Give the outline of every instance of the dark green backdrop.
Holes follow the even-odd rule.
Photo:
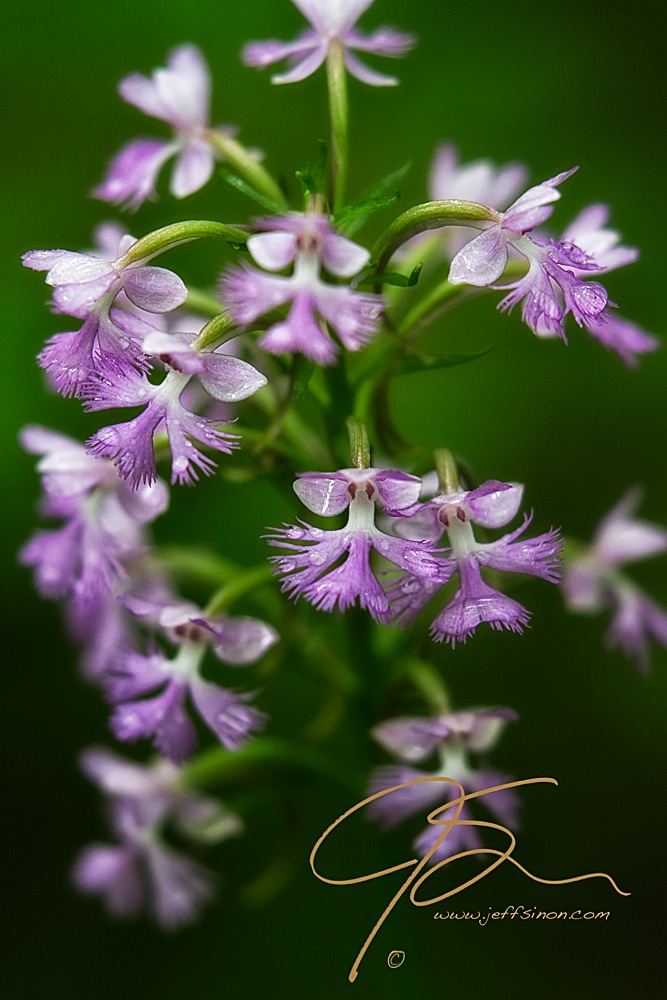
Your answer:
[[[514,905],[612,910],[608,924],[472,926],[435,923],[431,911],[400,906],[373,947],[354,986],[346,982],[348,966],[389,895],[389,885],[336,889],[316,882],[306,866],[310,844],[350,800],[326,787],[299,791],[298,874],[288,890],[263,909],[242,905],[240,892],[265,866],[274,813],[266,810],[249,834],[212,857],[223,873],[220,900],[195,927],[166,937],[144,924],[116,925],[68,885],[68,869],[80,845],[103,834],[98,799],[74,766],[80,747],[106,739],[105,712],[96,693],[80,682],[54,607],[35,598],[28,573],[15,567],[15,551],[34,529],[38,486],[31,459],[16,448],[17,427],[37,421],[84,437],[98,424],[74,402],[46,395],[34,357],[46,335],[60,329],[44,307],[45,287],[19,265],[19,253],[31,248],[86,247],[93,225],[111,214],[87,196],[112,152],[132,136],[160,131],[115,97],[116,80],[131,70],[150,71],[180,41],[199,43],[214,69],[214,120],[238,122],[242,138],[267,150],[269,165],[289,177],[326,133],[323,76],[290,88],[271,88],[267,76],[240,67],[238,51],[247,38],[290,37],[303,21],[287,0],[161,0],[4,4],[3,7],[5,97],[2,118],[6,159],[2,218],[4,365],[2,438],[5,644],[5,867],[12,997],[70,996],[215,1000],[220,997],[422,997],[462,993],[473,998],[658,997],[665,918],[658,890],[663,871],[666,653],[656,653],[650,678],[641,682],[625,660],[602,650],[603,621],[570,618],[546,585],[526,590],[535,626],[523,637],[481,633],[464,648],[432,653],[459,705],[501,703],[517,708],[522,721],[504,736],[493,762],[519,777],[553,775],[561,786],[525,792],[520,860],[545,877],[608,870],[633,896],[621,900],[599,881],[554,890],[532,885],[517,872],[499,873],[460,899],[465,908]],[[377,1],[364,24],[393,23],[420,36],[419,49],[396,67],[402,86],[384,93],[352,83],[353,193],[411,157],[414,167],[404,186],[404,202],[424,198],[424,174],[437,141],[454,138],[467,158],[523,159],[537,181],[579,163],[582,170],[565,186],[557,220],[563,223],[590,200],[608,200],[625,241],[642,249],[641,262],[608,280],[625,316],[664,336],[664,26],[651,3],[460,3]],[[402,380],[393,402],[408,435],[468,455],[479,476],[524,481],[541,531],[553,523],[585,538],[600,515],[633,482],[646,487],[645,516],[667,523],[667,466],[664,455],[667,352],[648,357],[636,374],[574,328],[570,347],[537,341],[516,316],[500,317],[490,296],[442,322],[432,335],[461,345],[495,343],[496,350],[474,365]],[[248,547],[261,559],[263,526],[294,515],[268,491],[248,491],[243,515],[227,515],[218,483],[210,481],[176,496],[162,534],[208,544],[240,559]],[[143,209],[128,225],[136,236],[168,220],[209,215],[240,222],[248,206],[220,181],[181,205],[164,199]],[[287,675],[270,695],[276,733],[288,733],[309,718],[313,690]],[[213,281],[221,259],[198,248],[173,259],[186,277]],[[369,826],[359,865],[406,850],[400,836],[383,842]],[[658,599],[667,603],[664,557],[635,572]],[[385,955],[396,947],[408,953],[401,969],[388,970]]]

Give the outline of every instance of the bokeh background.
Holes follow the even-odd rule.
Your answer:
[[[34,531],[38,481],[15,440],[18,427],[36,421],[85,438],[98,424],[75,403],[46,394],[34,357],[46,336],[61,328],[45,308],[42,280],[19,268],[19,253],[32,248],[89,246],[92,227],[112,215],[86,194],[101,177],[106,160],[129,138],[161,131],[115,97],[115,84],[129,70],[151,71],[181,41],[200,44],[214,72],[214,120],[239,123],[243,140],[265,149],[269,166],[287,178],[308,159],[327,130],[323,76],[289,88],[271,88],[267,76],[240,66],[239,48],[249,38],[292,37],[303,21],[288,1],[122,0],[102,5],[73,0],[3,5],[4,165],[2,225],[3,372],[2,489],[5,764],[3,768],[5,902],[12,996],[26,1000],[52,994],[100,998],[248,998],[285,993],[299,997],[418,997],[462,991],[473,998],[650,998],[661,996],[665,916],[659,886],[663,877],[666,653],[656,651],[649,679],[640,680],[622,657],[602,650],[603,620],[565,616],[556,588],[528,587],[524,599],[534,611],[533,628],[524,637],[482,632],[464,648],[432,650],[458,705],[507,704],[519,710],[521,723],[508,729],[492,761],[517,777],[553,775],[560,785],[525,792],[519,859],[545,878],[608,870],[632,896],[623,900],[600,880],[556,889],[531,884],[515,871],[499,872],[453,901],[457,909],[504,909],[506,905],[611,910],[609,923],[459,925],[433,921],[433,909],[400,904],[370,951],[353,987],[346,970],[395,887],[385,883],[339,889],[315,881],[306,864],[311,844],[351,800],[327,784],[287,789],[299,816],[287,832],[298,864],[286,891],[259,907],[243,891],[270,863],[285,823],[273,798],[255,816],[248,835],[204,859],[221,870],[221,898],[192,929],[165,936],[143,922],[119,926],[107,919],[96,901],[78,898],[67,873],[81,844],[105,836],[97,794],[76,771],[79,748],[106,740],[106,713],[97,695],[81,681],[56,608],[36,598],[27,572],[16,567],[16,549]],[[664,21],[651,3],[461,3],[378,1],[362,25],[394,24],[420,36],[415,54],[381,68],[399,73],[401,86],[386,92],[351,83],[352,194],[410,159],[414,167],[402,186],[404,205],[424,198],[426,173],[436,142],[455,139],[465,158],[522,159],[537,181],[579,163],[581,171],[566,184],[555,221],[564,224],[588,202],[606,200],[627,243],[642,248],[641,262],[609,278],[610,294],[628,317],[664,337]],[[496,347],[476,363],[437,374],[405,376],[393,395],[394,414],[407,435],[435,447],[445,445],[468,457],[479,477],[523,481],[540,531],[559,523],[567,533],[587,538],[600,515],[633,483],[645,488],[644,516],[666,524],[665,398],[667,351],[646,358],[636,374],[574,327],[569,347],[537,341],[519,319],[497,315],[490,295],[441,320],[430,343]],[[175,497],[160,537],[203,544],[241,561],[263,557],[262,527],[294,514],[268,489],[246,490],[242,504],[214,479]],[[250,206],[217,180],[184,205],[165,199],[144,207],[128,226],[135,235],[187,216],[242,221]],[[307,723],[323,691],[287,666],[267,693],[277,734],[293,734]],[[398,858],[408,842],[359,826],[358,870]],[[185,277],[212,283],[223,261],[220,250],[195,247],[172,258]],[[344,725],[328,749],[359,768],[381,759],[372,746],[353,745]],[[664,557],[633,572],[663,604],[667,596]],[[391,949],[405,949],[407,960],[398,971],[386,967]]]

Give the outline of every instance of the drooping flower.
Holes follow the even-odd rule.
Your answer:
[[[69,437],[35,426],[28,426],[21,433],[21,443],[27,451],[41,456],[38,468],[42,478],[45,495],[42,508],[47,517],[62,520],[62,526],[52,531],[38,531],[22,549],[19,557],[22,564],[34,567],[37,589],[46,598],[64,600],[70,626],[80,641],[97,625],[110,596],[127,577],[129,565],[146,551],[147,543],[143,528],[165,510],[168,503],[168,492],[164,483],[159,480],[134,492],[117,474],[111,462],[90,456],[82,445]]]
[[[619,569],[623,565],[667,551],[667,530],[634,517],[641,495],[633,490],[628,492],[601,522],[590,545],[575,554],[568,555],[564,567],[563,590],[568,610],[591,615],[610,608],[612,615],[606,638],[609,647],[617,647],[634,662],[638,671],[645,673],[649,666],[649,644],[652,639],[667,649],[667,612],[650,599],[637,585]]]
[[[459,589],[432,623],[431,636],[437,642],[464,643],[483,621],[498,630],[505,629],[521,633],[530,620],[530,612],[519,603],[486,583],[482,576],[482,568],[487,567],[505,572],[529,574],[555,583],[560,578],[557,570],[562,542],[556,529],[532,538],[521,537],[532,519],[526,516],[522,525],[493,542],[481,543],[474,538],[473,523],[488,528],[501,528],[514,518],[521,504],[523,486],[490,480],[474,490],[439,495],[424,505],[397,512],[407,520],[396,522],[396,530],[405,537],[428,540],[435,545],[445,531],[451,547],[451,556],[445,560],[446,574],[439,584],[421,580],[408,573],[394,581],[388,589],[394,618],[403,623],[411,622],[434,596],[443,582],[458,574]]]
[[[57,334],[49,339],[38,359],[56,389],[65,396],[81,395],[86,382],[93,373],[115,375],[146,367],[142,340],[155,329],[147,319],[147,314],[158,314],[173,311],[187,300],[187,289],[177,274],[160,267],[148,266],[142,261],[126,262],[126,254],[135,241],[133,236],[125,235],[119,241],[114,259],[64,250],[31,251],[23,255],[23,264],[33,270],[46,271],[46,283],[53,287],[53,305],[56,312],[84,320],[83,326],[78,331]],[[113,307],[120,294],[139,312]]]
[[[193,193],[205,185],[213,173],[215,162],[215,153],[208,136],[210,129],[210,73],[200,50],[195,45],[183,45],[171,51],[167,60],[167,67],[155,70],[150,78],[133,72],[119,83],[119,93],[123,99],[148,115],[163,121],[174,129],[172,140],[138,139],[123,147],[111,162],[103,181],[92,193],[105,201],[135,210],[148,198],[154,197],[157,178],[162,167],[173,155],[177,158],[170,182],[170,191],[176,197],[181,198]],[[224,126],[221,131],[234,131]]]
[[[637,326],[615,316],[605,288],[598,280],[583,280],[630,262],[636,258],[637,250],[618,246],[618,233],[604,228],[608,213],[605,206],[590,206],[566,231],[561,240],[555,240],[534,230],[551,216],[553,203],[561,197],[556,188],[574,172],[575,168],[529,189],[491,224],[458,252],[450,266],[449,281],[453,284],[492,285],[501,277],[508,263],[510,251],[518,254],[528,262],[528,270],[523,277],[501,288],[508,291],[497,307],[502,311],[511,311],[519,302],[523,302],[522,318],[539,337],[567,339],[563,324],[566,315],[571,314],[578,325],[586,328],[592,337],[618,353],[629,366],[635,366],[639,354],[656,349],[658,342]]]
[[[263,68],[286,59],[290,67],[287,72],[273,75],[271,79],[274,84],[292,83],[300,81],[313,74],[324,62],[331,47],[335,44],[342,46],[345,65],[350,74],[365,83],[375,86],[390,86],[399,83],[395,77],[384,75],[370,69],[354,55],[355,51],[394,57],[404,56],[416,43],[414,36],[388,28],[381,28],[369,35],[363,35],[355,27],[357,21],[371,5],[372,0],[291,0],[311,24],[311,29],[301,33],[294,42],[288,43],[273,40],[249,43],[243,48],[242,59],[246,66]]]
[[[178,650],[172,660],[156,647],[145,656],[133,650],[122,652],[102,679],[107,696],[115,706],[111,722],[116,737],[123,741],[152,737],[155,747],[172,761],[181,762],[191,755],[197,744],[196,731],[184,705],[189,696],[197,712],[225,747],[234,750],[241,746],[264,724],[265,715],[247,704],[250,696],[225,689],[203,679],[199,670],[207,649],[210,645],[218,659],[233,666],[244,666],[254,662],[276,643],[279,637],[273,628],[260,620],[244,617],[208,618],[196,605],[168,597],[155,601],[129,596],[120,599],[128,611],[160,631]]]
[[[295,598],[302,596],[320,610],[332,612],[336,607],[343,612],[358,600],[361,607],[367,609],[375,620],[383,622],[390,618],[389,598],[369,563],[372,550],[391,563],[420,580],[442,584],[447,572],[446,561],[439,559],[430,541],[415,541],[385,534],[375,524],[375,508],[378,503],[388,513],[414,505],[419,495],[421,480],[399,470],[370,469],[345,469],[330,473],[302,473],[294,485],[295,492],[310,511],[323,516],[334,516],[348,510],[348,523],[343,529],[323,530],[301,521],[299,525],[285,525],[268,536],[269,544],[286,550],[286,554],[272,558],[276,573],[282,577],[282,590]]]
[[[377,330],[382,308],[382,298],[377,295],[358,292],[349,286],[324,282],[319,274],[322,268],[335,277],[348,280],[360,272],[370,259],[370,252],[335,232],[326,216],[313,212],[257,220],[255,226],[262,231],[250,237],[246,244],[254,261],[267,272],[278,272],[293,265],[291,276],[267,274],[249,266],[229,268],[222,278],[221,295],[236,324],[247,325],[273,310],[290,303],[290,312],[285,320],[271,325],[258,341],[259,346],[272,353],[303,353],[318,364],[327,365],[334,362],[338,349],[327,331],[327,323],[347,350],[355,351],[363,347]]]
[[[377,767],[371,774],[368,795],[419,779],[445,777],[460,783],[467,794],[511,781],[509,776],[484,766],[475,767],[469,755],[483,753],[495,745],[505,724],[517,720],[517,714],[509,708],[472,708],[433,717],[406,717],[389,720],[376,726],[371,733],[374,739],[401,763]],[[387,829],[418,813],[428,815],[438,803],[444,804],[458,797],[456,785],[434,780],[420,782],[377,798],[369,806],[369,815]],[[475,850],[483,846],[476,828],[462,823],[454,826],[429,861],[435,863],[464,850]],[[512,789],[504,789],[480,798],[482,802],[502,824],[512,828],[517,824],[518,798]],[[416,839],[413,846],[420,856],[425,856],[443,832],[443,825],[431,824]],[[440,757],[436,770],[425,771],[408,765],[427,760],[435,753]],[[466,802],[459,817],[461,821],[474,818]],[[442,822],[454,815],[452,808],[434,817]]]
[[[199,471],[209,476],[215,467],[214,460],[196,448],[191,439],[228,455],[236,446],[237,437],[220,429],[219,421],[190,411],[181,400],[181,395],[194,377],[208,395],[223,402],[236,402],[247,398],[267,383],[266,377],[248,363],[226,353],[217,351],[197,351],[193,348],[194,334],[163,334],[155,332],[145,340],[145,349],[156,356],[170,369],[161,383],[155,385],[139,372],[110,373],[90,379],[85,386],[86,409],[96,411],[118,407],[145,407],[142,413],[130,421],[101,428],[89,439],[88,446],[92,454],[112,459],[120,475],[136,488],[157,478],[153,435],[161,428],[165,429],[172,455],[172,482],[190,485],[197,480]]]
[[[161,927],[173,929],[191,922],[213,891],[213,874],[193,860],[167,846],[163,838],[164,824],[173,823],[183,837],[212,844],[242,831],[242,822],[220,802],[184,788],[180,780],[181,770],[168,761],[158,759],[148,766],[132,763],[103,748],[90,748],[82,754],[81,766],[85,774],[96,783],[108,798],[110,823],[118,842],[114,844],[92,844],[81,853],[75,863],[72,875],[75,884],[82,893],[102,896],[108,910],[116,917],[131,917],[146,907]]]

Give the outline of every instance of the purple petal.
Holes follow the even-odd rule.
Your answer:
[[[197,191],[205,185],[211,177],[215,167],[215,155],[210,145],[202,140],[194,139],[187,144],[177,156],[170,182],[170,191],[176,198],[183,198]]]
[[[667,550],[667,531],[659,526],[634,518],[634,514],[641,500],[641,494],[636,490],[629,490],[612,510],[605,517],[597,531],[594,544],[595,554],[598,560],[609,566],[615,566],[653,556]]]
[[[361,82],[371,86],[385,87],[398,85],[399,81],[396,77],[380,73],[371,69],[355,56],[348,49],[344,49],[344,62],[347,69],[350,74]]]
[[[156,70],[155,77],[158,90],[164,104],[171,109],[171,123],[186,130],[207,127],[209,120],[209,113],[211,82],[209,70],[201,51],[194,45],[186,44],[172,50],[168,58],[168,70]]]
[[[342,278],[351,278],[364,268],[370,259],[370,252],[357,244],[335,233],[325,235],[322,250],[322,261],[324,266],[330,273]]]
[[[194,752],[197,742],[195,729],[185,710],[184,703],[187,688],[183,682],[172,680],[161,693],[156,696],[138,701],[130,701],[117,705],[111,719],[111,726],[115,736],[121,741],[133,741],[137,739],[153,736],[153,743],[158,750],[175,763],[182,763]]]
[[[200,356],[203,368],[199,375],[199,379],[206,392],[215,399],[225,402],[235,402],[248,398],[268,383],[266,377],[247,362],[225,354],[204,352]]]
[[[159,313],[168,312],[183,304],[187,300],[188,294],[187,289],[181,279],[174,273],[161,267],[145,266],[127,268],[124,272],[124,290],[131,302],[140,308],[152,313]]]
[[[245,66],[263,68],[285,59],[292,61],[299,60],[321,44],[313,32],[305,32],[293,42],[286,43],[274,40],[247,43],[243,48],[241,58]]]
[[[257,730],[262,728],[266,719],[263,713],[245,704],[246,697],[198,679],[191,683],[191,693],[192,699],[200,715],[227,749],[236,750],[246,743]]]
[[[156,197],[155,187],[160,169],[168,158],[176,152],[178,147],[174,144],[155,140],[141,139],[132,142],[123,147],[110,163],[102,183],[92,191],[93,196],[116,205],[135,210],[147,199]]]
[[[346,286],[337,286],[320,284],[315,295],[315,304],[323,317],[335,331],[344,347],[350,351],[360,350],[371,339],[378,329],[383,309],[383,300],[381,296],[357,292]],[[309,353],[302,347],[303,353]],[[317,360],[311,353],[312,360]],[[324,365],[330,362],[322,361]]]
[[[383,26],[365,37],[353,29],[345,34],[345,44],[351,48],[389,57],[400,57],[406,55],[417,43],[416,36]]]
[[[647,333],[638,326],[611,313],[605,311],[600,318],[605,322],[587,324],[587,329],[590,335],[609,349],[615,351],[629,368],[637,368],[641,354],[653,352],[661,346],[660,341],[654,336]]]
[[[342,473],[300,473],[299,478],[293,485],[294,490],[301,501],[310,511],[323,516],[334,516],[343,512],[352,500],[348,491],[349,481]]]
[[[507,264],[508,256],[507,245],[498,226],[495,225],[477,236],[456,255],[451,265],[448,279],[451,284],[470,284],[481,287],[491,284],[500,278]]]
[[[516,541],[530,523],[531,517],[525,517],[523,525],[494,542],[486,544],[478,544],[475,550],[475,558],[482,564],[501,571],[523,573],[539,577],[556,584],[560,578],[559,568],[560,564],[559,555],[563,546],[563,541],[557,529],[552,529],[548,532],[534,537]]]
[[[132,916],[139,912],[145,901],[145,890],[137,863],[135,850],[128,846],[118,847],[98,844],[88,846],[77,858],[72,873],[73,882],[80,891],[86,894],[101,895],[109,912],[115,916],[122,917]]]
[[[422,483],[418,477],[410,475],[399,470],[374,470],[373,480],[378,489],[379,497],[384,507],[390,511],[398,511],[409,507],[418,502]]]
[[[219,659],[234,666],[243,666],[255,662],[277,642],[279,637],[275,629],[261,620],[245,616],[226,617],[222,622],[211,621],[215,638],[213,648]]]
[[[521,504],[523,493],[523,484],[508,484],[490,479],[474,490],[468,492],[465,496],[465,504],[469,508],[472,519],[477,523],[488,528],[498,528],[505,525],[514,518]]]
[[[246,265],[242,267],[231,267],[222,275],[221,296],[231,315],[237,324],[246,325],[252,322],[265,313],[284,304],[292,298],[294,291],[291,282],[285,278],[266,275]]]
[[[279,271],[289,266],[295,258],[297,250],[297,239],[293,233],[285,232],[270,232],[252,235],[247,242],[248,250],[257,264],[268,271]]]
[[[511,789],[503,789],[481,797],[482,804],[504,825],[514,831],[519,826],[519,814],[520,800],[515,790]],[[512,776],[487,768],[471,773],[468,780],[471,789],[477,791],[512,782]]]
[[[449,799],[451,786],[446,781],[422,781],[404,788],[389,792],[370,803],[368,807],[368,816],[381,823],[385,829],[391,828],[415,813],[424,812],[437,802]],[[390,765],[377,768],[371,773],[367,794],[370,795],[417,779],[436,776],[413,768]]]
[[[129,422],[116,424],[101,428],[86,442],[91,454],[108,458],[112,460],[122,478],[127,479],[133,488],[138,489],[141,485],[154,482],[157,478],[153,442],[154,433],[164,418],[164,410],[148,406],[144,412]]]
[[[145,858],[150,876],[152,906],[158,925],[168,929],[174,929],[190,923],[195,920],[202,906],[213,894],[213,874],[189,858],[159,844],[150,844],[146,850]]]
[[[471,817],[468,807],[464,805],[454,826],[450,828],[441,844],[431,856],[430,863],[436,864],[456,855],[468,851],[476,852],[482,848],[482,843],[476,826],[467,824]],[[418,838],[414,841],[413,846],[416,852],[423,857],[429,852],[442,835],[445,828],[444,823],[454,815],[456,809],[452,808],[438,815],[440,822],[435,824],[430,824]]]
[[[521,634],[530,619],[530,613],[517,602],[489,586],[482,580],[478,566],[473,559],[459,559],[460,586],[454,597],[434,621],[431,627],[431,636],[436,642],[448,641],[454,647],[457,642],[465,643],[468,637],[473,634],[480,623],[487,622],[496,630],[507,629]]]
[[[291,69],[285,73],[272,75],[271,82],[278,85],[294,83],[302,81],[314,73],[324,63],[327,53],[327,45],[319,43],[302,59],[297,60]]]
[[[273,354],[288,353],[302,353],[319,365],[328,365],[334,363],[338,350],[317,319],[315,312],[315,302],[310,291],[287,292],[293,296],[292,306],[285,322],[273,325],[258,341],[258,346]],[[348,291],[332,287],[333,293]],[[319,297],[316,305],[321,308]]]
[[[430,718],[414,716],[392,719],[376,725],[369,734],[387,751],[401,760],[411,763],[426,760],[448,735],[448,730],[441,716]]]

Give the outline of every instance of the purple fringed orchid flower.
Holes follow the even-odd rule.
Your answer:
[[[612,616],[606,639],[608,646],[617,647],[634,662],[639,673],[646,673],[649,666],[649,643],[652,639],[667,649],[667,612],[650,599],[636,584],[618,569],[624,564],[667,552],[667,531],[661,527],[633,517],[641,499],[638,491],[630,490],[600,523],[590,546],[566,558],[562,587],[568,609],[579,613],[592,614],[611,608]]]
[[[493,542],[481,543],[474,538],[473,523],[488,528],[501,528],[517,515],[522,500],[523,486],[490,480],[474,490],[440,495],[421,506],[398,512],[405,520],[396,522],[396,530],[404,537],[427,540],[436,545],[445,531],[451,546],[451,557],[442,560],[444,567],[443,580],[436,584],[407,573],[390,585],[388,592],[391,599],[393,618],[402,623],[412,622],[444,583],[458,573],[459,589],[432,623],[431,636],[437,642],[464,643],[483,621],[498,630],[505,629],[521,633],[530,620],[530,612],[516,601],[487,584],[482,577],[481,568],[489,567],[500,571],[533,575],[553,583],[558,581],[559,554],[563,543],[556,529],[532,538],[521,538],[532,518],[526,515],[521,526]]]
[[[237,834],[243,830],[241,821],[220,802],[184,788],[180,782],[181,771],[167,760],[156,760],[150,767],[132,763],[103,748],[90,748],[81,755],[81,769],[108,796],[110,823],[118,841],[114,844],[94,844],[84,849],[75,862],[72,875],[76,887],[85,894],[101,895],[111,915],[130,918],[146,907],[161,927],[173,929],[191,922],[213,891],[213,874],[183,854],[168,847],[161,836],[164,824],[172,821],[183,837],[211,844]]]
[[[127,577],[129,564],[147,550],[144,527],[162,513],[168,505],[168,491],[161,479],[134,492],[118,476],[111,463],[91,456],[82,445],[68,437],[37,426],[29,426],[21,430],[20,441],[26,451],[41,456],[38,466],[45,494],[42,509],[47,517],[62,519],[62,527],[52,531],[38,531],[22,549],[19,557],[22,564],[34,567],[37,589],[45,598],[65,600],[70,627],[82,642],[99,623],[111,594]]]
[[[609,213],[605,206],[595,205],[584,212],[568,227],[561,240],[555,240],[532,230],[546,222],[553,210],[553,203],[561,197],[556,188],[579,168],[574,168],[531,188],[523,194],[493,223],[458,252],[450,267],[449,280],[452,284],[491,285],[501,277],[508,263],[510,251],[517,253],[528,262],[528,271],[521,279],[500,288],[509,291],[497,308],[508,311],[523,301],[522,318],[537,336],[567,340],[563,325],[565,318],[570,312],[578,325],[586,328],[592,337],[618,353],[628,366],[636,367],[637,355],[657,349],[658,342],[635,325],[615,316],[605,288],[599,281],[582,279],[614,269],[636,259],[636,249],[618,246],[618,233],[604,228]]]
[[[107,695],[115,707],[111,722],[115,736],[122,741],[151,737],[157,749],[172,761],[182,762],[192,754],[197,744],[195,728],[184,708],[188,694],[198,713],[226,749],[239,749],[265,722],[264,714],[246,704],[250,696],[236,693],[204,680],[200,673],[200,667],[209,644],[219,660],[234,666],[244,666],[256,661],[278,641],[278,635],[273,628],[260,620],[248,617],[209,618],[196,605],[186,602],[151,601],[128,596],[120,600],[130,612],[160,630],[177,649],[176,658],[170,659],[155,647],[147,656],[132,650],[122,653],[101,680]]]
[[[53,305],[56,312],[84,320],[83,326],[78,331],[57,334],[49,339],[38,360],[49,376],[54,387],[64,396],[81,395],[85,384],[93,373],[116,375],[146,367],[143,351],[143,339],[156,328],[146,319],[147,313],[160,314],[174,310],[187,300],[187,289],[179,277],[167,269],[147,265],[141,261],[125,263],[125,255],[136,239],[125,234],[119,241],[114,258],[62,250],[30,251],[21,257],[25,266],[38,271],[46,271],[46,283],[53,287]],[[120,294],[141,313],[112,307]]]
[[[169,369],[161,384],[153,384],[143,375],[134,371],[127,373],[110,373],[90,379],[84,389],[86,410],[96,411],[117,407],[144,406],[143,413],[128,422],[103,427],[91,437],[87,445],[92,454],[112,459],[122,477],[137,490],[141,484],[153,482],[157,476],[154,447],[154,435],[161,427],[165,430],[172,456],[172,483],[191,485],[198,479],[198,470],[209,476],[215,467],[214,461],[195,447],[191,439],[228,455],[236,446],[237,436],[222,431],[217,420],[191,412],[181,401],[181,395],[194,377],[211,398],[224,402],[237,402],[247,398],[267,384],[267,378],[248,363],[223,352],[213,351],[197,351],[193,346],[195,334],[165,334],[154,331],[144,342],[144,349],[158,357]]]
[[[174,129],[173,140],[138,139],[123,147],[111,162],[103,182],[92,192],[94,196],[111,203],[135,210],[147,199],[155,197],[155,186],[159,172],[167,160],[176,155],[176,163],[170,180],[170,191],[176,198],[183,198],[204,186],[212,175],[215,163],[215,153],[207,136],[210,129],[210,97],[211,83],[208,67],[199,49],[193,45],[182,45],[169,53],[167,67],[155,70],[150,78],[133,72],[119,83],[119,96],[146,114],[165,122]],[[229,127],[221,127],[220,131],[233,132]]]
[[[302,353],[318,364],[325,365],[334,363],[338,349],[327,332],[325,324],[332,328],[345,348],[351,351],[360,350],[376,331],[382,309],[382,296],[358,292],[349,286],[326,283],[320,277],[321,267],[336,278],[349,279],[360,272],[370,259],[370,252],[335,232],[326,216],[310,212],[257,220],[255,226],[264,231],[251,236],[246,243],[254,261],[266,271],[277,272],[293,265],[292,275],[266,274],[248,266],[231,268],[222,276],[221,295],[235,322],[241,325],[251,324],[261,316],[287,303],[291,303],[289,314],[283,322],[275,323],[258,340],[259,346],[272,353]]]
[[[372,0],[291,0],[312,26],[289,44],[274,40],[247,43],[242,52],[242,60],[246,66],[262,68],[287,59],[290,68],[286,73],[272,75],[271,82],[281,84],[298,82],[313,74],[324,62],[331,47],[335,44],[342,46],[345,65],[349,73],[360,81],[373,86],[392,86],[398,83],[397,78],[372,71],[352,53],[357,51],[397,58],[408,53],[417,41],[413,36],[388,28],[380,28],[367,37],[355,29],[356,22],[371,5]]]
[[[378,503],[388,513],[416,504],[421,484],[418,478],[399,470],[363,469],[345,469],[330,473],[303,473],[293,486],[295,491],[308,510],[323,516],[334,516],[348,510],[348,524],[339,530],[322,530],[301,521],[299,525],[285,525],[268,536],[269,544],[286,550],[286,554],[272,558],[276,572],[282,579],[281,589],[295,598],[302,596],[319,609],[330,612],[337,607],[342,612],[358,601],[377,621],[386,622],[390,616],[389,599],[370,564],[371,550],[416,578],[438,586],[444,579],[446,563],[439,559],[431,541],[417,541],[389,536],[375,526],[375,508]]]
[[[517,721],[518,715],[510,708],[475,708],[431,717],[407,717],[390,720],[376,726],[371,733],[375,740],[402,763],[378,767],[371,773],[368,795],[417,779],[432,777],[447,777],[458,781],[468,793],[511,782],[511,777],[486,767],[475,767],[470,760],[470,753],[482,753],[494,746],[507,722]],[[376,799],[369,805],[369,815],[387,829],[420,812],[428,814],[439,802],[443,804],[457,797],[457,787],[443,781],[423,781],[418,784],[394,791]],[[440,848],[432,856],[429,863],[435,863],[464,850],[477,850],[482,846],[476,827],[456,824],[448,833]],[[481,800],[501,823],[511,828],[517,825],[518,798],[512,789],[504,789],[490,794]],[[442,825],[429,825],[412,845],[421,857],[425,856],[442,833]],[[440,757],[436,771],[425,771],[408,765],[425,760],[435,753]],[[466,803],[459,817],[460,821],[473,819]],[[443,822],[453,815],[453,810],[445,810],[436,817]]]

